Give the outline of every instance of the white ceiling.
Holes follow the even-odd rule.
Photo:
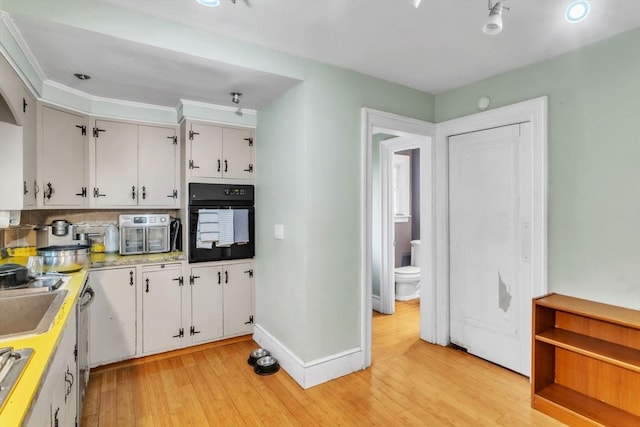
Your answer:
[[[238,0],[236,4],[229,0],[221,0],[221,7],[206,8],[191,0],[102,0],[110,4],[284,52],[357,71],[427,92],[436,94],[552,57],[625,31],[640,26],[640,0],[591,0],[591,13],[583,23],[569,24],[564,19],[564,11],[571,0],[505,0],[504,29],[498,36],[485,36],[480,30],[488,12],[488,2],[484,0],[424,0],[417,10],[410,0]],[[90,74],[93,70],[109,77],[81,88],[95,95],[174,106],[179,98],[230,105],[227,93],[241,87],[247,107],[257,109],[294,84],[294,80],[204,60],[82,30],[24,17],[13,18],[48,78],[73,87],[81,83],[68,77],[78,70]],[[168,65],[173,58],[182,64],[177,70]],[[99,54],[91,46],[100,45]]]

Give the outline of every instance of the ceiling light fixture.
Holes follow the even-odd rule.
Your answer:
[[[490,12],[488,17],[483,26],[482,30],[484,34],[490,35],[494,35],[498,34],[502,31],[503,25],[502,16],[503,10],[510,10],[510,8],[502,6],[502,1],[497,1],[495,5],[492,5],[492,1],[490,0],[488,2]]]
[[[74,76],[80,80],[88,80],[92,77],[91,76],[86,74],[80,73],[75,73]]]
[[[211,7],[216,7],[220,5],[220,0],[196,0],[198,3],[204,6]]]
[[[566,20],[570,23],[576,23],[580,22],[585,19],[588,14],[589,14],[590,8],[589,2],[586,0],[573,0],[567,8],[565,15]]]
[[[232,102],[236,104],[239,104],[240,100],[240,96],[242,96],[242,93],[236,92],[231,92],[230,94],[232,97]]]

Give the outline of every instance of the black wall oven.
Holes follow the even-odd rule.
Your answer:
[[[188,258],[190,263],[251,258],[255,256],[255,226],[254,185],[242,185],[189,183],[189,219]],[[223,222],[223,217],[228,219],[231,215],[234,219],[235,240],[223,242],[222,231],[224,227]],[[230,210],[234,212],[229,216],[230,212],[223,210]]]

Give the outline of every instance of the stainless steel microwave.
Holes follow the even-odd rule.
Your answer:
[[[169,252],[170,248],[170,216],[167,214],[128,214],[119,216],[120,240],[120,255],[126,255]]]

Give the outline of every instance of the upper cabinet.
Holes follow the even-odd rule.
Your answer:
[[[47,207],[70,208],[80,208],[88,206],[87,174],[86,149],[87,117],[60,109],[42,105],[40,125],[41,137],[41,156],[39,157],[38,168],[41,177],[40,182],[43,205]]]
[[[24,209],[32,209],[36,208],[39,189],[37,181],[37,139],[36,134],[37,124],[36,101],[27,89],[23,87],[22,92],[23,110],[21,110],[23,115],[23,203]]]
[[[251,180],[254,175],[254,158],[253,135],[251,129],[223,127],[187,121],[183,124],[184,134],[187,140],[186,152],[187,162],[187,176],[190,181],[197,181],[201,179],[218,179]]]
[[[152,126],[105,120],[96,120],[93,128],[95,165],[95,180],[92,192],[93,201],[96,207],[158,207],[173,208],[179,206],[178,180],[178,141],[175,127]]]

